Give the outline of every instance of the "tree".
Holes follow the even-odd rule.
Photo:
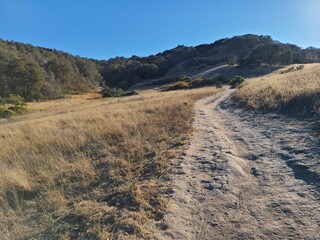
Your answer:
[[[228,58],[228,64],[231,66],[233,66],[237,64],[238,62],[238,57],[234,55],[230,55]]]
[[[25,60],[20,60],[16,61],[11,61],[7,67],[5,74],[7,79],[7,87],[10,93],[22,96],[27,100],[38,99],[42,98],[41,92],[41,88],[43,83],[45,79],[44,75],[40,67],[35,63],[31,61]]]
[[[159,69],[157,65],[153,64],[143,64],[142,66],[137,69],[138,75],[145,79],[152,78],[158,75],[159,73]]]
[[[232,88],[241,87],[239,86],[245,82],[245,79],[241,76],[235,76],[230,82],[231,89]]]

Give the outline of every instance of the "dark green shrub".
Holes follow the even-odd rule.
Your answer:
[[[283,74],[293,72],[295,71],[295,68],[293,67],[291,67],[288,69],[280,72],[280,74]]]
[[[280,72],[280,74],[283,74],[292,72],[302,70],[304,69],[304,65],[299,65],[301,66],[297,66],[295,69],[295,67],[291,67],[288,69]]]
[[[123,89],[119,88],[111,88],[109,89],[105,89],[101,91],[100,90],[100,95],[101,94],[103,98],[112,97],[120,97],[136,95],[139,94],[135,91],[124,91]]]
[[[239,76],[235,76],[230,82],[231,89],[232,88],[240,87],[242,83],[243,84],[245,80],[243,77]]]
[[[301,65],[297,67],[296,70],[303,70],[304,69],[304,65]]]
[[[177,80],[178,81],[186,81],[187,82],[192,81],[192,78],[189,76],[185,75],[181,75]]]
[[[222,82],[217,82],[216,84],[216,88],[222,88],[223,86]]]
[[[4,98],[0,97],[0,105],[4,105],[6,102]]]

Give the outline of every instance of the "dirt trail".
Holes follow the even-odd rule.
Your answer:
[[[234,90],[228,90],[200,101],[196,105],[196,115],[194,125],[196,132],[186,153],[182,158],[173,187],[173,198],[163,224],[169,227],[157,238],[162,239],[320,239],[320,201],[319,186],[320,180],[319,143],[317,135],[313,136],[311,129],[288,118],[272,114],[263,115],[242,110],[233,106],[230,99]]]

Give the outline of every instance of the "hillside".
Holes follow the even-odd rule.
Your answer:
[[[313,48],[303,49],[291,44],[285,44],[274,40],[269,36],[260,36],[248,34],[219,40],[213,43],[190,47],[180,45],[170,50],[146,57],[133,56],[129,58],[119,57],[101,61],[83,58],[59,51],[11,41],[0,40],[0,97],[7,98],[12,94],[19,95],[28,100],[40,100],[60,98],[67,94],[86,92],[100,85],[125,88],[139,88],[149,85],[162,85],[166,83],[175,82],[182,74],[194,78],[201,76],[208,80],[207,85],[219,81],[226,82],[236,75],[241,75],[246,77],[259,76],[273,71],[282,66],[294,63],[311,63],[320,61],[320,50]]]
[[[263,76],[263,78],[251,78],[240,90],[236,96],[239,100],[243,102],[251,109],[269,110],[289,114],[295,116],[299,116],[320,119],[320,64],[307,64],[305,65],[293,65],[275,72],[269,75]]]
[[[97,87],[101,78],[99,66],[96,61],[79,57],[60,51],[38,47],[26,44],[10,41],[5,41],[0,39],[0,97],[4,98],[8,98],[10,94],[20,95],[27,100],[38,100],[59,98],[67,94],[85,92]]]
[[[25,112],[0,119],[0,239],[217,239],[319,239],[320,199],[319,135],[315,127],[320,118],[320,63],[320,49],[302,49],[293,45],[276,42],[267,36],[246,35],[217,41],[212,44],[190,47],[182,46],[148,57],[118,58],[102,61],[81,58],[59,51],[14,42],[0,41],[0,97],[0,110],[6,112],[13,108]],[[136,95],[116,98],[102,97],[95,88],[100,85],[139,89]],[[233,89],[206,86],[210,82],[228,80],[237,74],[247,78]],[[12,103],[20,98],[11,94],[23,96],[29,103]],[[308,116],[306,119],[292,118],[279,113],[288,113],[295,116]],[[171,91],[164,91],[164,87],[155,89],[155,85],[171,86]],[[177,90],[180,84],[187,85],[188,90]],[[190,89],[191,84],[197,84],[198,89]]]
[[[189,91],[171,92],[164,93],[153,91],[144,92],[137,96],[120,99],[103,99],[96,94],[73,96],[72,98],[30,103],[30,114],[0,121],[0,239],[145,239],[150,239],[150,231],[159,228],[167,205],[170,191],[170,175],[177,156],[181,154],[182,147],[192,131],[191,124],[194,103],[199,99],[217,92],[214,87]],[[151,223],[157,223],[157,228]]]
[[[202,76],[208,78],[223,77],[227,80],[238,74],[245,76],[253,76],[262,75],[268,72],[273,71],[278,67],[294,63],[311,63],[320,61],[320,49],[311,48],[303,49],[294,45],[281,43],[272,39],[270,36],[260,36],[248,34],[248,35],[239,36],[218,40],[211,44],[205,44],[193,47],[189,47],[182,45],[177,46],[176,48],[146,57],[133,56],[129,58],[118,57],[102,62],[103,68],[102,74],[105,83],[114,86],[128,87],[137,84],[156,84],[174,81],[181,75],[188,75],[192,77]],[[151,79],[157,79],[152,81]]]

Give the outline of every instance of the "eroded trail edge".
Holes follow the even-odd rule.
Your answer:
[[[189,148],[181,159],[173,185],[173,198],[170,204],[169,212],[163,221],[169,228],[161,233],[160,239],[320,239],[320,216],[319,191],[320,173],[318,136],[304,124],[279,115],[271,114],[264,115],[250,112],[233,107],[231,99],[234,90],[227,90],[213,96],[200,100],[196,105],[196,115],[194,123],[195,133]]]

